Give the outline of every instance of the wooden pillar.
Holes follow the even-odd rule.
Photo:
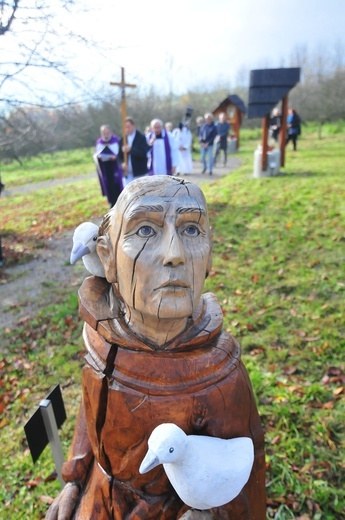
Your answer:
[[[269,114],[268,114],[263,118],[262,125],[262,158],[261,167],[262,171],[265,171],[267,167],[267,161],[268,141],[269,120]]]
[[[236,147],[237,151],[239,149],[240,137],[241,116],[241,114],[239,109],[236,105],[235,110],[236,129],[236,133],[237,143]]]
[[[288,96],[289,95],[285,95],[282,101],[281,121],[281,125],[279,137],[279,144],[281,156],[280,164],[283,168],[284,167],[285,163],[285,146],[286,138],[287,118]]]

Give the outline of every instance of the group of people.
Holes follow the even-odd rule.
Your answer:
[[[297,141],[298,137],[301,133],[301,122],[300,118],[295,109],[290,108],[288,112],[287,121],[287,133],[285,141],[285,146],[292,140],[294,152],[297,150]],[[270,137],[277,142],[278,141],[281,129],[281,116],[278,108],[274,108],[271,115],[270,120],[270,127],[269,125]]]
[[[109,125],[102,125],[100,129],[100,136],[97,140],[93,157],[95,162],[101,187],[102,194],[107,197],[110,207],[114,206],[118,197],[125,186],[134,179],[148,175],[176,175],[181,173],[186,174],[191,173],[193,168],[191,151],[192,143],[192,136],[187,123],[179,125],[176,129],[164,128],[163,122],[159,119],[154,119],[143,134],[137,129],[133,118],[127,117],[125,123],[126,142],[121,138],[114,135]]]
[[[126,141],[114,135],[109,125],[102,125],[100,129],[100,136],[97,140],[93,157],[95,162],[100,183],[102,195],[106,196],[111,208],[115,205],[118,197],[125,186],[134,179],[147,175],[187,175],[193,172],[192,147],[193,139],[188,120],[179,123],[178,127],[174,128],[171,122],[164,123],[159,119],[153,119],[143,134],[138,130],[132,117],[127,117],[125,123]],[[213,168],[222,150],[224,155],[224,166],[227,161],[227,143],[230,127],[225,113],[219,114],[219,122],[215,125],[212,113],[207,113],[204,117],[200,116],[196,119],[197,127],[197,138],[200,144],[203,167],[202,173],[206,173],[208,168],[210,176],[213,172]]]

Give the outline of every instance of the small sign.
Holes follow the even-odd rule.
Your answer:
[[[49,441],[42,413],[41,407],[39,407],[25,425],[24,428],[31,455],[34,463],[37,461]],[[66,413],[60,387],[58,384],[47,396],[45,399],[51,401],[57,427],[60,428],[66,419]]]

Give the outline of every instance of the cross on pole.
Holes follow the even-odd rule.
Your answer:
[[[136,88],[136,84],[126,84],[125,81],[125,71],[124,67],[121,67],[121,82],[110,82],[111,87],[112,86],[119,86],[121,90],[121,105],[122,121],[123,141],[123,145],[126,146],[127,142],[125,130],[126,110],[126,101],[125,88],[127,87],[132,88]],[[124,162],[126,166],[127,164],[127,152],[124,152]]]

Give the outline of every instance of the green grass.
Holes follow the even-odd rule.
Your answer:
[[[344,451],[342,443],[344,430],[345,269],[344,264],[345,236],[344,133],[324,132],[321,141],[317,137],[317,126],[304,129],[297,152],[287,149],[284,175],[272,178],[251,179],[254,150],[258,140],[255,131],[242,132],[240,157],[243,163],[240,169],[225,178],[204,187],[214,232],[214,263],[205,287],[217,295],[224,311],[224,327],[241,342],[244,362],[249,372],[257,399],[266,439],[268,518],[285,520],[306,515],[302,519],[327,520],[344,518]],[[4,334],[1,387],[4,409],[0,421],[2,448],[0,471],[4,484],[1,491],[0,517],[14,519],[41,519],[47,508],[42,495],[56,496],[59,487],[56,481],[49,481],[53,466],[48,449],[36,465],[32,465],[24,438],[23,425],[41,399],[54,384],[61,382],[67,385],[63,390],[69,417],[61,432],[66,455],[71,437],[80,393],[80,369],[82,365],[81,323],[78,319],[75,288],[71,288],[65,302],[50,308],[27,324],[25,329]],[[60,187],[1,201],[1,219],[8,236],[15,228],[19,238],[26,237],[33,241],[54,235],[88,218],[102,215],[107,209],[106,201],[100,197],[97,179],[64,189]]]
[[[95,167],[92,158],[93,149],[89,148],[65,151],[48,154],[43,154],[30,158],[22,158],[22,166],[16,161],[6,164],[0,164],[0,172],[2,177],[2,181],[8,190],[18,186],[23,186],[28,184],[51,180],[60,179],[87,174],[95,170]]]

